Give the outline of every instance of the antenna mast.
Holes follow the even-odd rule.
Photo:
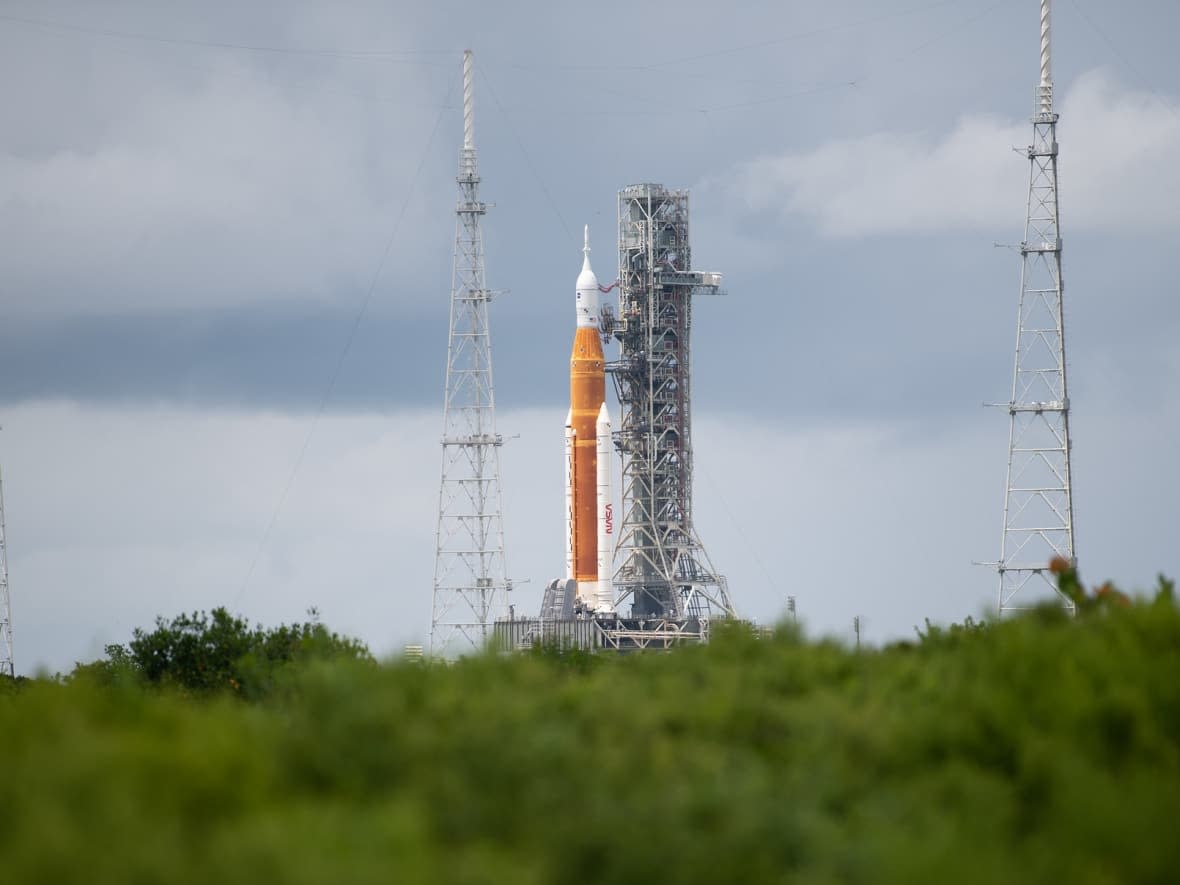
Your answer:
[[[1053,110],[1050,28],[1050,0],[1040,0],[1040,80],[1036,89],[1032,144],[1026,149],[1031,168],[1025,236],[1021,244],[1022,274],[1012,397],[1007,405],[1010,416],[1010,438],[1001,555],[998,563],[1000,616],[1056,598],[1072,613],[1074,604],[1060,593],[1047,565],[1057,556],[1076,566],[1071,480],[1069,418],[1063,314],[1062,247],[1059,228],[1056,127],[1058,116]]]
[[[0,675],[7,675],[11,678],[15,678],[11,616],[11,606],[8,577],[6,545],[6,528],[3,497],[3,481],[0,475]]]
[[[486,287],[483,246],[480,219],[488,208],[478,197],[479,179],[474,134],[474,106],[472,52],[468,49],[463,55],[463,145],[459,156],[458,197],[444,409],[443,450],[430,642],[430,654],[479,650],[490,636],[494,619],[505,614],[511,584],[506,577],[499,455],[502,437],[496,432],[488,306],[494,293]]]

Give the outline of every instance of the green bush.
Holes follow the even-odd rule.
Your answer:
[[[1175,878],[1180,848],[1173,835],[1180,807],[1180,615],[1163,594],[1155,601],[1088,609],[1084,618],[1035,617],[928,633],[922,641],[856,652],[832,642],[807,642],[790,629],[763,636],[741,630],[722,631],[711,645],[658,654],[584,659],[550,650],[531,655],[485,655],[445,664],[375,666],[345,657],[298,662],[258,704],[241,704],[230,691],[196,692],[168,680],[147,692],[138,678],[36,683],[0,698],[6,804],[0,842],[6,881],[114,883],[397,882],[527,883],[783,881],[824,882],[1164,882]]]
[[[70,677],[108,685],[128,681],[140,681],[150,685],[172,687],[187,693],[208,694],[226,690],[254,700],[269,693],[292,665],[315,659],[373,661],[368,649],[359,641],[333,633],[319,623],[315,610],[310,611],[311,621],[268,629],[258,626],[251,628],[246,621],[219,607],[207,615],[203,612],[179,615],[170,620],[158,617],[154,631],[136,629],[129,645],[107,645],[105,661],[77,665]]]

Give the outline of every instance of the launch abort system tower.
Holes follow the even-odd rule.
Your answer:
[[[616,610],[622,612],[629,601],[632,618],[659,618],[700,623],[704,634],[710,616],[735,616],[724,577],[716,572],[694,528],[692,506],[693,456],[691,438],[691,352],[692,304],[694,294],[718,291],[721,274],[691,270],[688,192],[648,183],[630,186],[620,191],[618,207],[620,288],[618,315],[612,330],[621,347],[619,359],[606,367],[613,376],[621,412],[615,437],[622,460],[622,518],[615,558]]]

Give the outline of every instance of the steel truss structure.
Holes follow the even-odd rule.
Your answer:
[[[606,365],[613,378],[621,410],[615,441],[622,458],[622,519],[616,551],[617,568],[614,577],[617,612],[630,600],[632,618],[695,622],[706,636],[709,617],[736,617],[724,577],[716,572],[694,528],[692,511],[691,376],[690,341],[693,295],[719,290],[720,274],[691,271],[688,192],[668,190],[657,184],[639,184],[620,190],[618,204],[620,288],[618,317],[607,325],[622,347],[618,361]]]
[[[511,586],[506,573],[499,452],[503,439],[496,431],[488,305],[495,293],[486,287],[481,220],[488,207],[479,199],[479,178],[475,145],[472,53],[466,50],[463,60],[464,140],[459,159],[457,220],[452,285],[444,412],[443,451],[429,653],[449,654],[481,648],[491,636],[493,622],[504,615]]]
[[[495,638],[497,647],[506,651],[516,651],[545,646],[592,651],[601,650],[619,652],[650,650],[664,650],[683,645],[707,642],[709,637],[709,624],[703,621],[663,619],[629,619],[593,616],[577,618],[552,619],[543,617],[496,621]]]
[[[6,545],[6,527],[3,494],[3,480],[0,476],[0,674],[15,678],[15,671],[9,585]]]
[[[1053,110],[1050,34],[1050,0],[1041,0],[1041,80],[1036,90],[1032,144],[1026,149],[1031,169],[1025,237],[1020,246],[1022,269],[1013,388],[1007,407],[1010,415],[1009,453],[999,573],[999,610],[1000,616],[1056,598],[1072,612],[1074,603],[1060,594],[1048,564],[1056,557],[1076,565],[1071,478],[1069,416],[1063,313],[1062,244],[1059,228],[1056,125],[1059,117]]]

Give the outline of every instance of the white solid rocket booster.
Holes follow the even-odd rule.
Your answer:
[[[598,583],[595,611],[607,613],[614,611],[613,585],[611,573],[613,562],[613,506],[611,496],[610,469],[611,451],[611,421],[605,400],[601,405],[596,424],[597,450],[596,464],[597,482],[597,549]]]
[[[572,483],[575,433],[572,423],[572,408],[567,414],[564,431],[565,442],[564,463],[564,477],[565,499],[564,519],[565,559],[565,580],[574,580],[574,564],[573,549],[574,545],[573,526],[573,512],[574,504]]]

